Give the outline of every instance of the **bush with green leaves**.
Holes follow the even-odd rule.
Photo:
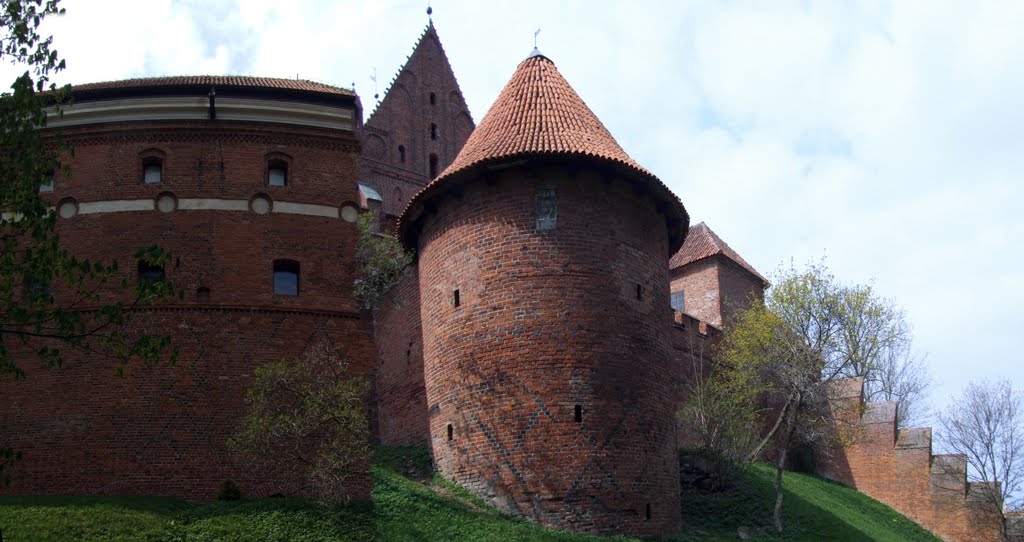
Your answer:
[[[246,399],[246,411],[241,429],[229,440],[228,445],[239,452],[245,461],[269,480],[305,480],[281,488],[285,494],[307,494],[332,502],[350,501],[353,483],[367,476],[372,457],[366,399],[368,383],[366,378],[350,375],[348,358],[334,345],[320,342],[298,359],[273,362],[256,369]]]
[[[359,270],[359,277],[354,282],[354,295],[360,307],[366,309],[376,308],[388,291],[398,283],[405,269],[413,260],[413,253],[405,249],[396,238],[378,232],[377,216],[371,212],[364,212],[358,218],[357,225],[359,232],[359,240],[356,251],[356,260]]]

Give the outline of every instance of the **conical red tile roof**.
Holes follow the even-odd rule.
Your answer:
[[[410,222],[418,218],[417,206],[449,186],[471,177],[473,173],[490,165],[530,158],[586,159],[604,163],[644,185],[666,215],[669,228],[671,255],[680,247],[688,226],[688,216],[679,199],[655,176],[630,158],[597,117],[562,76],[552,61],[536,52],[521,63],[488,112],[473,132],[452,164],[410,200],[399,221],[399,236],[405,237]]]

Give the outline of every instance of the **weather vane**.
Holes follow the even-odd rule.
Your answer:
[[[534,46],[535,50],[537,48],[537,44],[538,36],[541,30],[539,27],[535,32],[534,35]]]
[[[373,73],[370,77],[370,78],[374,83],[374,92],[375,90],[374,98],[376,102],[379,98],[379,96],[377,84],[377,71],[375,67],[373,69]]]
[[[432,22],[432,13],[433,11],[429,1],[428,2],[428,6],[426,12],[428,16],[429,21]]]

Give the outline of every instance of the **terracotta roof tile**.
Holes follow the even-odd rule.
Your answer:
[[[575,157],[605,162],[640,179],[650,192],[670,223],[670,249],[674,252],[679,246],[688,225],[689,218],[679,199],[655,176],[628,156],[607,129],[557,70],[553,62],[536,52],[521,63],[490,109],[473,132],[452,164],[408,202],[399,224],[400,235],[414,213],[410,211],[441,186],[479,166],[536,157]]]
[[[307,80],[241,76],[205,76],[171,76],[129,79],[125,80],[90,83],[72,86],[72,91],[86,91],[120,89],[173,86],[206,86],[210,85],[271,88],[355,96],[354,91]]]
[[[670,259],[669,268],[675,269],[691,263],[721,254],[736,263],[762,281],[766,286],[770,283],[754,267],[747,262],[704,223],[700,222],[690,228],[689,232],[682,246]]]

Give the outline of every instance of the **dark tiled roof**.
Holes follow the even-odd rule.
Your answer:
[[[269,88],[344,95],[352,96],[356,94],[351,90],[307,80],[241,76],[172,76],[141,78],[74,85],[71,92],[158,87],[189,86],[223,86]]]
[[[487,113],[473,132],[452,164],[410,201],[402,215],[400,228],[404,228],[411,215],[410,210],[438,187],[480,166],[529,158],[577,158],[606,162],[642,181],[670,222],[670,249],[675,252],[687,227],[689,219],[679,199],[656,177],[629,157],[606,128],[558,71],[553,62],[542,55],[534,54],[522,62]]]
[[[767,286],[769,282],[752,266],[710,229],[703,221],[690,228],[689,233],[680,249],[670,258],[669,269],[675,269],[691,263],[715,256],[720,254],[728,258],[758,278]]]

